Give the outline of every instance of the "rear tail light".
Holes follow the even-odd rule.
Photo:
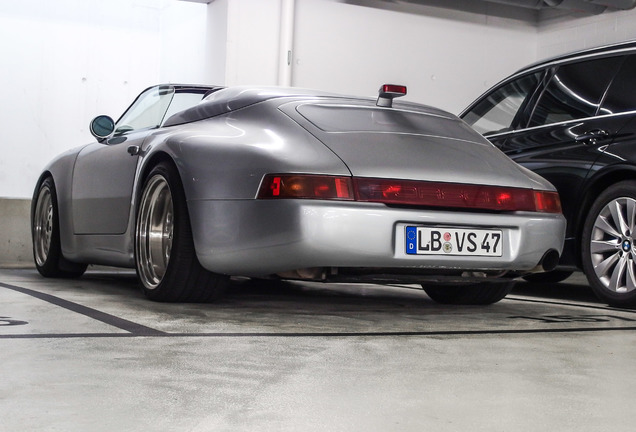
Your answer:
[[[267,175],[262,183],[258,196],[258,198],[264,199],[271,198],[285,198],[354,200],[352,183],[350,177],[327,176],[317,175]]]
[[[561,213],[562,209],[561,205],[560,198],[557,192],[543,191],[534,191],[535,197],[536,211],[540,212],[555,213]]]
[[[290,198],[352,200],[389,204],[428,207],[458,208],[497,211],[528,211],[550,213],[561,213],[561,206],[558,193],[549,191],[537,191],[529,189],[464,184],[382,179],[313,175],[267,175],[264,180],[257,197],[263,199]]]

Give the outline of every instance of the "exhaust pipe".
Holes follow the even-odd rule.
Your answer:
[[[556,250],[552,249],[547,251],[542,258],[539,263],[539,267],[543,269],[543,271],[548,272],[553,270],[557,267],[559,260],[559,254]]]

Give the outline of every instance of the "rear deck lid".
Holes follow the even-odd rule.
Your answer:
[[[414,104],[401,104],[391,108],[378,107],[372,103],[360,104],[325,102],[308,102],[297,104],[288,104],[281,108],[343,160],[355,177],[367,177],[418,180],[488,185],[499,185],[528,188],[545,188],[545,183],[538,181],[536,177],[529,177],[526,172],[456,116],[441,110]]]

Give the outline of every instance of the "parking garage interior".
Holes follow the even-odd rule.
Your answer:
[[[34,270],[29,210],[39,172],[53,156],[93,140],[87,125],[96,115],[121,113],[140,90],[159,83],[291,86],[373,97],[384,81],[408,85],[408,100],[439,107],[456,114],[497,82],[525,65],[568,52],[636,39],[636,3],[628,1],[308,0],[117,0],[106,2],[81,0],[37,1],[0,3],[0,50],[5,98],[0,107],[0,330],[0,430],[145,431],[420,431],[534,431],[548,428],[558,431],[634,430],[632,411],[636,381],[636,311],[600,303],[579,271],[561,283],[519,282],[506,298],[491,306],[453,306],[436,304],[415,284],[394,284],[293,282],[232,278],[227,296],[210,304],[161,304],[144,299],[134,270],[92,266],[78,279],[44,279]]]

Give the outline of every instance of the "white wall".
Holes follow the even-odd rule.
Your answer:
[[[228,30],[226,68],[226,86],[241,84],[252,85],[276,85],[278,77],[278,50],[280,31],[280,0],[234,0],[229,3],[228,16],[229,25]]]
[[[226,62],[228,46],[228,14],[229,0],[213,0],[207,7],[206,48],[206,70],[211,84],[223,85],[226,81]]]
[[[607,12],[603,14],[573,19],[555,18],[542,21],[539,27],[537,50],[538,60],[569,52],[619,42],[636,39],[636,9],[625,11]]]
[[[625,11],[615,11],[593,16],[567,20],[562,18],[558,18],[542,21],[539,27],[537,50],[538,59],[546,58],[565,53],[583,49],[605,45],[612,43],[630,40],[636,40],[636,9]]]
[[[37,178],[45,164],[60,152],[93,140],[87,128],[91,117],[104,113],[117,117],[143,88],[164,81],[205,81],[204,62],[205,5],[168,0],[43,0],[13,1],[1,0],[0,5],[0,81],[3,85],[0,120],[0,197],[30,197]],[[200,62],[191,59],[200,58]]]
[[[497,81],[536,58],[536,26],[528,21],[498,17],[487,13],[479,14],[429,7],[413,7],[410,13],[353,5],[334,0],[297,0],[293,85],[301,87],[308,87],[353,94],[375,96],[382,83],[405,84],[408,88],[407,99],[436,106],[455,112],[459,111]]]
[[[207,61],[210,83],[230,86],[235,85],[276,85],[278,77],[278,51],[280,31],[281,0],[215,0],[208,5]]]

